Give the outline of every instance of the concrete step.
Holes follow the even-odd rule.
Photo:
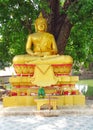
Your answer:
[[[31,106],[23,107],[25,106],[17,107],[3,107],[3,105],[1,101],[0,104],[0,116],[4,116],[17,115],[33,115],[48,116],[54,116],[69,115],[93,115],[93,100],[86,100],[86,105],[82,106],[84,105],[80,106],[63,106],[59,108],[56,110],[38,110],[37,111],[36,106]]]

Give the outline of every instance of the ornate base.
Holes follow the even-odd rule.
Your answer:
[[[23,76],[21,75],[26,76],[33,76],[34,75],[34,71],[36,66],[35,64],[14,64],[15,73],[16,71],[17,75],[21,76],[19,75]],[[51,64],[53,65],[49,65],[53,67],[53,71],[55,75],[65,75],[63,74],[67,75],[71,72],[72,66],[72,64]]]
[[[18,64],[14,65],[17,75],[18,76],[14,76],[10,77],[9,81],[10,83],[13,87],[9,95],[9,97],[4,97],[3,102],[4,107],[21,106],[31,106],[36,105],[35,99],[39,98],[38,97],[38,91],[39,87],[44,87],[45,93],[46,94],[45,98],[49,98],[50,96],[50,100],[53,98],[57,98],[56,102],[56,106],[69,105],[84,105],[85,103],[85,96],[81,95],[82,94],[78,91],[80,90],[75,89],[75,83],[79,81],[79,77],[77,76],[70,76],[69,74],[71,71],[72,64],[63,64],[41,65],[35,65],[29,64],[31,65],[23,64]],[[42,99],[42,102],[46,101],[44,100],[46,99]],[[40,109],[40,104],[37,106],[39,106],[38,109]],[[56,107],[53,108],[56,109]],[[42,105],[44,105],[43,103]],[[53,104],[52,105],[53,107]]]
[[[37,82],[36,85],[34,81],[36,79],[34,77],[26,76],[13,76],[9,78],[9,82],[10,82],[12,86],[19,88],[24,87],[29,88],[35,86],[39,86]],[[54,81],[55,79],[55,84],[53,85],[52,84],[48,86],[52,87],[50,86],[52,85],[53,86],[60,86],[67,85],[72,86],[77,82],[79,81],[79,77],[77,76],[55,76]],[[41,75],[37,76],[40,78],[39,79],[38,83],[41,79],[41,82],[43,82],[42,79],[43,75],[42,77],[39,77]],[[45,87],[49,85],[43,84],[45,85],[42,85]],[[44,79],[48,82],[50,80],[46,79]],[[49,77],[51,81],[51,77],[49,75]]]

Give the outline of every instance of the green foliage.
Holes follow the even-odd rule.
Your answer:
[[[33,1],[25,0],[0,0],[0,37],[1,35],[0,42],[0,68],[6,66],[10,65],[11,62],[12,64],[12,59],[14,55],[22,54],[26,53],[25,51],[25,47],[26,41],[28,34],[34,31],[34,27],[33,25],[34,21],[38,15],[38,14],[41,10],[41,9],[43,6],[46,10],[48,5],[44,3],[44,1],[41,2],[41,0],[34,0],[34,3]],[[48,11],[46,12],[49,12],[49,8]]]
[[[75,67],[81,63],[83,62],[85,67],[88,67],[89,63],[93,61],[93,0],[89,1],[91,0],[80,0],[78,4],[74,3],[71,5],[68,11],[68,14],[71,21],[74,26],[73,27],[71,31],[70,37],[69,38],[68,43],[66,47],[65,53],[71,54],[74,59],[75,63]]]
[[[75,23],[85,21],[89,19],[93,19],[93,0],[81,0],[77,2],[78,3],[74,2],[72,3],[67,12],[69,16],[71,21],[72,21],[73,24],[77,24]]]
[[[42,9],[48,13],[48,15],[51,11],[51,10],[48,5],[48,2],[50,1],[44,0],[30,0],[32,1],[26,0],[0,0],[0,68],[6,65],[6,66],[11,64],[9,63],[12,63],[12,58],[16,55],[21,54],[25,54],[25,47],[26,41],[28,34],[33,32],[34,30],[34,25],[33,27],[34,21]],[[63,14],[65,14],[64,13],[68,15],[68,17],[73,25],[70,36],[69,35],[68,43],[66,47],[65,54],[68,54],[71,55],[74,59],[77,69],[79,64],[83,62],[86,67],[88,66],[89,62],[93,61],[93,0],[82,0],[76,1],[78,0],[73,0],[70,6],[65,13],[62,9],[66,0],[60,0],[60,13]]]

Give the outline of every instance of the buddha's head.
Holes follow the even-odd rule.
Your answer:
[[[36,32],[41,31],[39,32],[47,31],[47,21],[43,16],[41,12],[40,14],[36,20],[35,23],[35,28]]]

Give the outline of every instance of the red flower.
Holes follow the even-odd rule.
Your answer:
[[[68,95],[70,93],[68,91],[64,91],[63,93],[64,95]]]
[[[72,95],[76,95],[76,91],[72,91],[71,94]]]

